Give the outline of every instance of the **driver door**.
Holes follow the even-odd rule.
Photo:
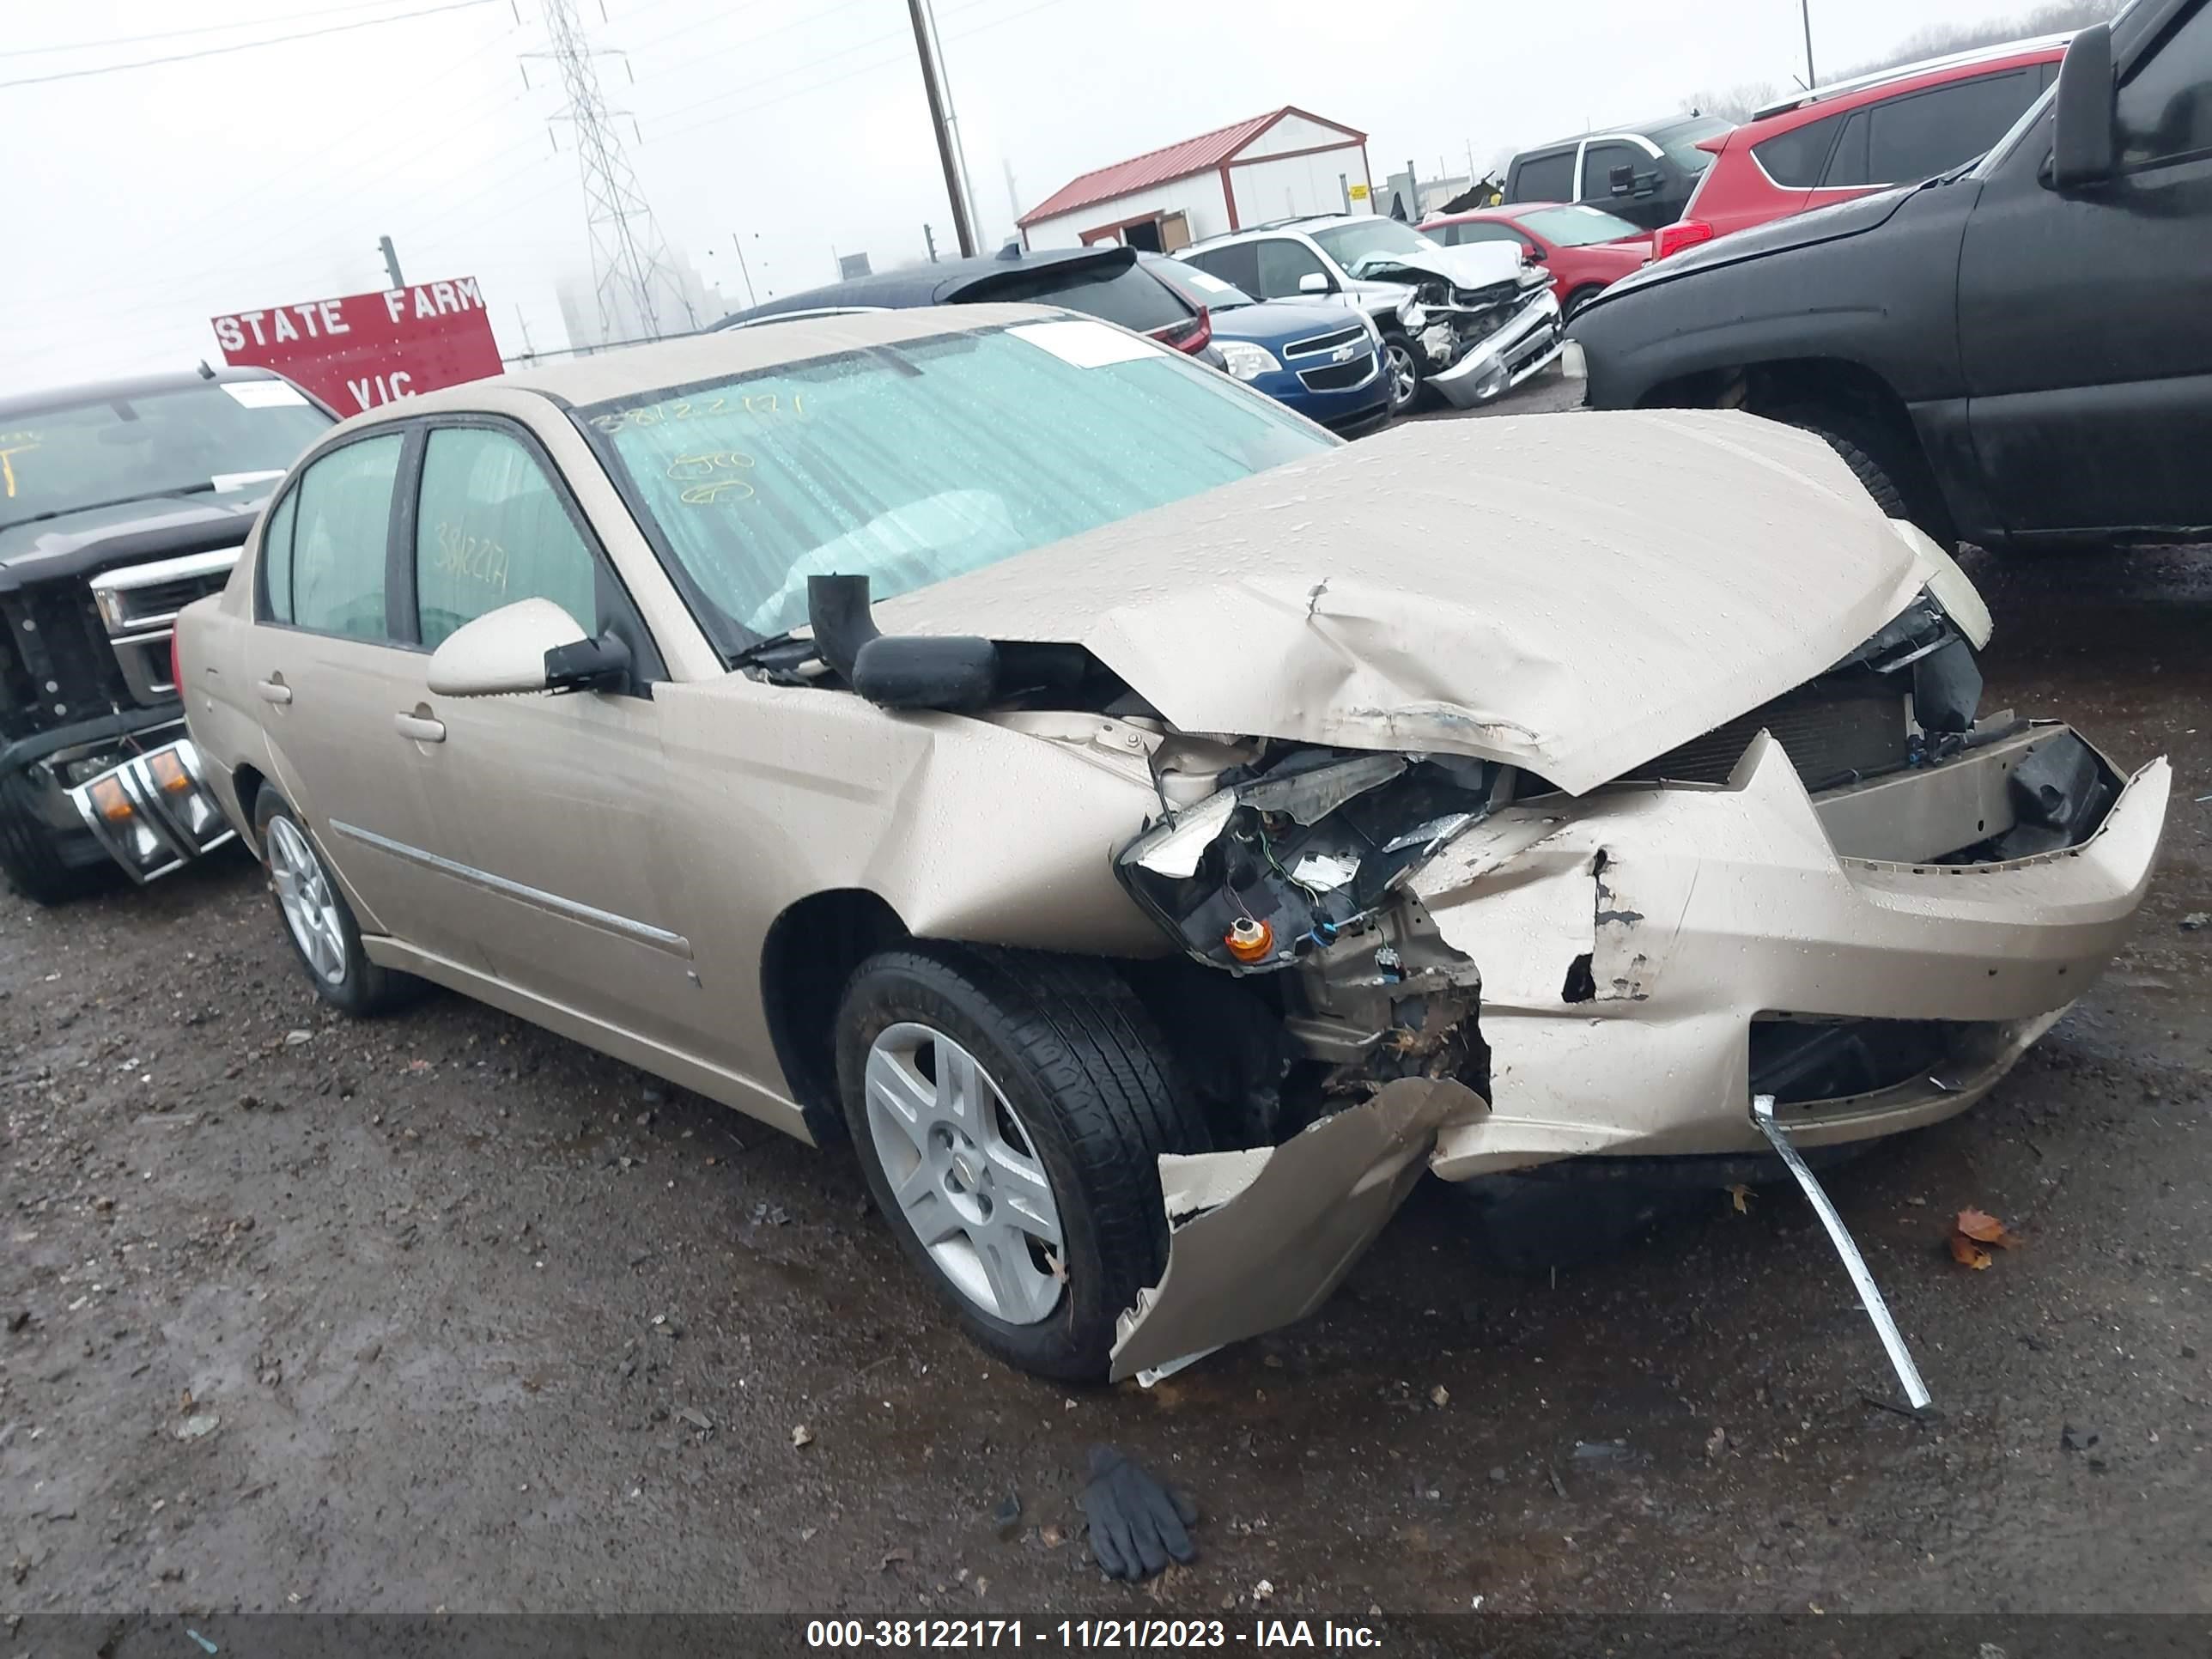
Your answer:
[[[2008,528],[2019,532],[2165,530],[2212,526],[2212,306],[2207,300],[2208,258],[2212,256],[2212,3],[2197,3],[2121,73],[2116,97],[2116,172],[2110,180],[2064,193],[2043,180],[2053,123],[2047,112],[1984,182],[1964,235],[1958,305],[1972,441]]]
[[[447,763],[435,781],[441,810],[460,828],[463,869],[454,902],[497,978],[524,991],[654,1042],[697,1053],[717,1023],[692,968],[684,868],[668,854],[661,721],[651,690],[662,672],[650,637],[550,456],[519,422],[459,416],[429,423],[411,530],[411,572],[422,648],[432,652],[464,623],[528,597],[554,600],[589,635],[616,632],[630,648],[634,683],[626,690],[472,697],[432,696],[426,707]]]

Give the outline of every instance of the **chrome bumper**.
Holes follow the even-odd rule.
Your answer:
[[[198,750],[189,739],[179,738],[134,757],[69,789],[68,793],[83,822],[113,861],[141,884],[167,874],[234,838],[234,833],[207,783]]]
[[[1468,409],[1488,402],[1541,371],[1559,356],[1564,343],[1557,297],[1547,289],[1538,301],[1528,306],[1495,333],[1471,345],[1452,367],[1427,378],[1456,409]]]

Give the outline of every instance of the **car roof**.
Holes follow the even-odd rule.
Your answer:
[[[125,401],[210,384],[282,379],[274,371],[257,367],[215,368],[205,374],[197,370],[168,371],[60,387],[0,398],[0,421],[111,401]]]
[[[1516,152],[1511,160],[1514,164],[1540,154],[1576,147],[1584,143],[1623,137],[1634,137],[1660,144],[1664,137],[1686,127],[1714,124],[1724,128],[1730,125],[1724,118],[1699,112],[1673,114],[1653,120],[1615,124],[1528,147]]]
[[[959,303],[964,292],[1026,273],[1066,267],[1110,269],[1133,262],[1134,250],[1118,246],[1023,251],[1017,247],[994,255],[923,264],[869,275],[777,298],[727,317],[709,327],[720,331],[792,313],[856,308],[902,308]]]
[[[848,351],[964,332],[981,332],[1018,323],[1072,319],[1097,323],[1059,307],[1024,304],[987,304],[854,311],[792,318],[772,327],[711,330],[645,344],[518,368],[502,375],[404,398],[350,417],[349,429],[420,415],[499,407],[502,393],[527,392],[567,405],[588,405],[674,387],[695,386]]]
[[[1895,66],[1820,86],[1753,110],[1749,121],[1753,124],[1856,94],[1887,88],[1917,77],[1996,65],[2015,59],[2031,62],[2062,56],[2071,38],[2070,33],[2060,33],[1953,53]]]

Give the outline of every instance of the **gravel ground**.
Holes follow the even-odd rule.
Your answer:
[[[1425,1188],[1328,1309],[1300,1328],[1218,1354],[1158,1387],[1070,1393],[1004,1371],[957,1339],[868,1210],[854,1167],[495,1012],[447,996],[373,1024],[326,1017],[295,967],[255,869],[241,857],[50,914],[0,896],[0,1185],[9,1247],[0,1260],[0,1537],[16,1610],[1215,1611],[1498,1609],[2211,1610],[2211,1142],[2212,931],[2182,925],[2212,905],[2208,866],[2212,550],[1978,564],[2000,623],[1987,663],[1993,702],[2071,717],[2126,765],[2170,752],[2179,781],[2158,881],[2132,944],[2105,980],[1982,1108],[1843,1170],[1831,1182],[1948,1415],[1927,1426],[1866,1403],[1894,1386],[1810,1212],[1788,1187],[1711,1200],[1595,1261],[1516,1273],[1476,1250],[1449,1194]],[[1146,1591],[1101,1584],[1072,1503],[1090,1441],[1116,1443],[1197,1494],[1202,1560]],[[1977,1273],[1944,1250],[1949,1215],[1970,1204],[2001,1215],[2026,1241]]]

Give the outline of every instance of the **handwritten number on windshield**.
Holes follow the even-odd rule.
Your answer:
[[[737,452],[711,451],[677,456],[669,462],[665,475],[670,481],[685,484],[678,499],[687,505],[706,505],[726,501],[738,501],[755,498],[756,491],[749,483],[731,474],[753,468],[755,462],[750,456]]]

